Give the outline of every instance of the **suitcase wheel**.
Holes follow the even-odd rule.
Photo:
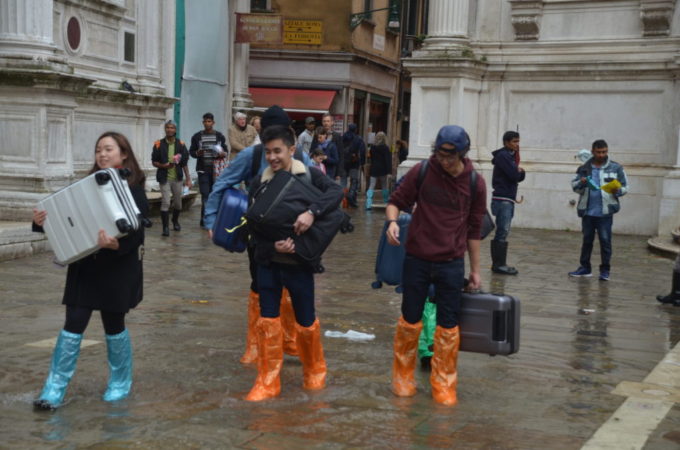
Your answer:
[[[129,177],[131,174],[131,173],[130,169],[125,168],[121,168],[117,170],[121,178],[125,179]]]
[[[400,294],[403,293],[403,286],[401,285],[397,285],[399,286],[395,287],[395,292]]]
[[[382,282],[377,280],[371,283],[371,287],[374,289],[378,289],[382,288]]]
[[[127,233],[131,231],[132,231],[132,227],[130,223],[125,219],[120,219],[116,221],[116,225],[118,229],[121,233]]]
[[[106,184],[110,181],[111,177],[110,177],[109,173],[105,172],[101,171],[103,172],[97,172],[95,175],[95,180],[97,184],[101,186]]]

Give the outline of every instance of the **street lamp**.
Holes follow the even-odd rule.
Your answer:
[[[390,7],[376,9],[350,14],[350,29],[353,30],[365,19],[366,19],[368,14],[375,12],[389,10],[388,22],[387,27],[390,31],[398,31],[400,27],[400,16],[397,1],[392,0]]]

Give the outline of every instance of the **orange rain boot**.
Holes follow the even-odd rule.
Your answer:
[[[304,327],[296,323],[297,341],[297,346],[303,367],[303,388],[310,390],[318,390],[324,388],[327,371],[326,361],[325,361],[321,339],[320,326],[318,319],[309,327]]]
[[[341,204],[342,208],[347,209],[349,208],[348,200],[347,198],[348,192],[348,188],[344,188],[346,189],[343,189],[343,193],[344,193]]]
[[[245,400],[254,402],[264,400],[278,396],[281,390],[280,381],[280,372],[283,364],[282,331],[280,318],[268,318],[260,317],[256,325],[258,348],[258,374],[254,385]]]
[[[455,405],[457,401],[456,389],[457,383],[457,361],[460,343],[459,327],[449,328],[444,328],[437,325],[434,337],[434,354],[431,360],[431,373],[430,380],[432,388],[432,395],[435,401],[444,405],[451,406]]]
[[[394,340],[394,358],[392,372],[392,389],[395,395],[402,397],[414,396],[416,392],[416,386],[414,374],[416,363],[416,356],[419,336],[422,328],[422,321],[415,324],[408,323],[402,316],[398,322]]]
[[[292,356],[298,356],[298,349],[296,341],[296,321],[291,297],[287,289],[283,288],[280,305],[280,314],[283,330],[283,348],[285,353]]]
[[[259,294],[258,294],[251,290],[250,293],[248,303],[248,326],[246,342],[246,349],[240,360],[241,364],[250,364],[257,361],[257,338],[255,329],[257,321],[260,316],[259,299]]]

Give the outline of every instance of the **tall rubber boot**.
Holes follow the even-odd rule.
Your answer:
[[[371,210],[373,202],[374,190],[370,189],[366,191],[366,198],[365,209],[367,210]]]
[[[422,327],[422,321],[415,324],[409,323],[401,316],[397,325],[394,341],[394,356],[392,372],[392,389],[395,395],[402,397],[414,396],[416,392],[416,384],[414,376],[416,361],[416,355],[418,340]]]
[[[173,210],[172,219],[173,227],[174,231],[181,231],[181,226],[178,220],[179,217],[182,210],[176,209]]]
[[[434,335],[436,324],[436,315],[437,307],[435,303],[431,302],[428,297],[425,303],[423,313],[422,321],[423,327],[419,337],[418,348],[418,357],[420,360],[422,369],[429,370],[431,365],[431,358],[433,354],[432,348]]]
[[[302,364],[303,368],[303,388],[310,390],[317,390],[325,388],[325,381],[327,373],[327,368],[322,345],[319,320],[317,318],[310,327],[304,327],[296,323],[297,346]]]
[[[517,275],[518,271],[514,267],[506,266],[506,261],[508,245],[508,241],[499,241],[491,240],[492,271],[495,273],[509,275]]]
[[[389,202],[389,198],[390,194],[389,189],[382,189],[382,195],[383,203],[387,204]]]
[[[283,363],[282,330],[280,318],[268,318],[260,317],[256,325],[258,345],[258,374],[254,385],[245,400],[254,402],[264,400],[278,396],[281,390],[280,381],[280,373]]]
[[[162,227],[162,236],[166,236],[165,237],[169,236],[169,212],[167,211],[161,211]]]
[[[348,189],[344,187],[343,192],[344,194],[342,200],[341,206],[346,209],[349,207],[348,198],[347,200]]]
[[[291,298],[288,290],[284,288],[282,291],[282,295],[280,305],[280,314],[283,333],[283,349],[285,353],[291,356],[298,356],[298,350],[296,338],[297,331],[296,328],[296,320]]]
[[[437,325],[434,338],[434,354],[431,361],[431,371],[430,380],[432,388],[432,395],[435,401],[441,404],[449,406],[455,405],[457,401],[456,389],[457,385],[457,361],[460,342],[460,338],[459,327],[449,328],[444,328]]]
[[[672,304],[675,306],[680,306],[680,272],[674,271],[672,279],[672,288],[670,293],[667,296],[659,295],[656,297],[658,301],[664,304]]]
[[[130,391],[132,383],[132,371],[133,367],[132,356],[132,348],[129,334],[127,328],[123,332],[113,335],[106,335],[107,352],[107,356],[109,368],[109,379],[107,388],[103,396],[103,401],[112,402],[121,400],[127,397]]]
[[[259,295],[251,290],[249,295],[248,304],[248,327],[246,341],[246,349],[240,360],[241,363],[246,364],[250,364],[257,361],[257,344],[256,325],[257,321],[260,316]]]
[[[49,373],[41,393],[39,397],[33,403],[37,409],[54,410],[61,405],[69,383],[75,371],[83,335],[62,330],[59,335],[53,353]]]

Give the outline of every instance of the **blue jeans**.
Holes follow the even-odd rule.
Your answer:
[[[600,271],[609,271],[612,252],[612,245],[611,247],[613,215],[603,217],[587,216],[582,217],[582,226],[583,240],[580,259],[580,266],[592,271],[590,260],[596,231],[599,237],[601,256],[601,260]]]
[[[257,282],[258,286],[261,317],[275,318],[280,316],[280,303],[283,287],[287,288],[290,294],[297,323],[304,327],[309,327],[315,322],[314,295],[314,285],[313,272],[306,267],[294,265],[272,263],[268,266],[258,265],[257,270]]]
[[[437,324],[444,328],[452,328],[458,325],[458,317],[460,309],[461,294],[463,289],[465,266],[463,257],[443,262],[434,262],[423,260],[407,254],[404,261],[402,281],[403,289],[403,295],[401,308],[403,317],[408,323],[415,324],[422,319],[425,301],[432,283],[436,292],[437,314]]]
[[[510,231],[512,218],[514,217],[514,203],[509,201],[496,200],[492,200],[491,205],[491,213],[495,216],[496,228],[495,234],[493,240],[496,241],[505,242]]]

